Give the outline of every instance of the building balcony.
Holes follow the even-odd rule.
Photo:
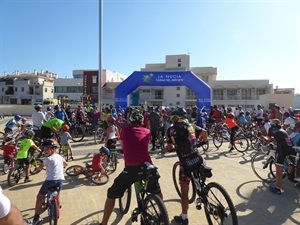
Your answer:
[[[14,91],[12,90],[6,90],[5,93],[5,95],[13,95],[14,93]]]

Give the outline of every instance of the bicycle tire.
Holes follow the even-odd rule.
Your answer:
[[[30,166],[30,171],[29,171],[31,175],[38,174],[40,171],[37,170],[39,167],[41,163],[42,165],[43,161],[42,159],[34,158],[33,160],[32,158],[31,168]]]
[[[71,128],[70,135],[72,136],[72,140],[75,142],[79,142],[82,141],[82,140],[85,136],[85,132],[83,128],[80,126],[75,126],[72,130]]]
[[[117,168],[117,162],[118,164],[117,159],[117,153],[113,152],[112,152],[110,157],[109,170],[111,172],[115,172]]]
[[[10,169],[10,164],[6,163],[4,163],[3,166],[3,172],[4,174],[8,174],[8,173]]]
[[[169,218],[168,213],[166,208],[165,205],[162,200],[159,196],[155,194],[153,196],[152,194],[147,196],[144,200],[144,206],[141,213],[141,225],[158,224],[170,225]]]
[[[124,195],[120,198],[118,199],[119,203],[119,209],[121,214],[123,215],[127,214],[128,210],[129,211],[131,201],[132,191],[131,185],[124,193]]]
[[[7,178],[8,184],[10,187],[14,186],[19,183],[20,180],[25,177],[25,171],[23,167],[19,165],[16,165],[14,168],[10,169],[9,174],[8,172],[8,176]]]
[[[207,139],[207,143],[206,143],[201,146],[204,152],[206,152],[209,148],[209,142]]]
[[[206,200],[208,200],[203,203],[204,204],[205,214],[209,225],[219,224],[223,224],[238,225],[238,220],[236,210],[234,205],[228,193],[225,189],[224,187],[217,183],[213,182],[210,183],[208,183],[205,189]]]
[[[104,132],[105,132],[103,128],[100,127],[95,131],[94,136],[94,140],[96,144],[100,144],[103,143],[104,139]]]
[[[75,165],[68,167],[66,170],[66,174],[69,176],[77,176],[81,174],[82,174],[85,169],[85,168],[79,165]]]
[[[50,202],[50,206],[49,206],[50,208],[49,213],[48,217],[49,215],[49,224],[52,225],[57,225],[59,214],[58,209],[59,211],[58,202],[55,200],[54,200]]]
[[[92,183],[96,184],[97,185],[102,185],[106,184],[109,180],[109,176],[106,174],[100,174],[99,172],[95,172],[92,176],[91,174],[91,179]]]
[[[248,150],[249,148],[249,142],[246,136],[245,136],[241,134],[239,135],[237,135],[234,139],[234,143],[233,145],[236,150],[242,153]]]
[[[275,174],[277,174],[273,171],[277,170],[275,168],[275,160],[274,158],[269,156],[264,153],[260,152],[257,152],[251,159],[251,167],[254,173],[258,178],[267,183],[270,183],[275,182],[276,178]]]
[[[179,178],[179,173],[180,165],[179,161],[178,161],[174,163],[172,170],[173,183],[176,191],[179,197],[181,198],[181,190]],[[191,181],[190,180],[189,189],[189,204],[193,203],[195,201],[196,195],[196,188],[193,182]]]
[[[223,137],[222,133],[218,132],[214,134],[213,137],[213,142],[214,146],[218,149],[222,146],[223,142]]]

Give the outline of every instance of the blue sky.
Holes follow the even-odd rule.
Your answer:
[[[102,52],[103,68],[129,75],[134,71],[139,70],[148,63],[165,63],[165,55],[180,54],[190,54],[191,67],[213,66],[218,68],[218,80],[245,79],[269,79],[274,86],[279,88],[292,87],[296,88],[296,92],[300,94],[300,0],[294,0],[179,0],[103,0],[103,47]],[[99,69],[99,0],[0,0],[0,75],[11,74],[15,70],[23,71],[46,70],[56,73],[61,77],[72,77],[72,70],[79,69]]]

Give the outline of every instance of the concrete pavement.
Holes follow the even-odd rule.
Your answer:
[[[209,151],[203,155],[206,159],[207,165],[213,168],[213,177],[208,180],[217,182],[224,186],[235,204],[240,225],[263,225],[267,224],[274,225],[294,225],[299,224],[300,218],[300,193],[299,189],[294,188],[292,183],[286,179],[282,182],[285,191],[280,197],[268,191],[268,185],[260,181],[254,174],[251,169],[250,160],[253,150],[250,150],[244,154],[239,153],[235,151],[228,153],[228,144],[223,145],[219,150],[214,148],[212,142]],[[96,225],[102,217],[105,199],[107,190],[111,185],[115,177],[119,174],[123,167],[123,161],[120,157],[117,171],[110,175],[110,180],[106,185],[100,186],[93,185],[83,177],[75,178],[66,177],[61,196],[62,207],[59,222],[60,225]],[[6,181],[7,175],[0,175],[0,183],[5,193],[11,200],[21,211],[24,217],[31,219],[34,215],[35,197],[45,177],[45,173],[41,172],[40,174],[32,176],[33,182],[29,183],[25,183],[21,182],[17,185],[9,188]],[[156,155],[152,156],[154,164],[158,166],[161,177],[160,182],[171,224],[176,224],[172,219],[181,212],[179,198],[176,193],[171,176],[172,165],[177,161],[177,157],[175,153],[168,153],[163,157]],[[97,152],[100,146],[94,144],[91,136],[85,138],[82,142],[73,144],[75,160],[68,164],[73,165],[77,164],[82,165],[86,162],[90,162],[92,158],[92,153]],[[136,205],[136,200],[132,200],[129,213],[122,217],[118,211],[118,203],[116,203],[115,208],[110,220],[110,224],[132,224],[130,217],[131,212]],[[190,224],[208,224],[205,217],[204,210],[197,211],[194,204],[190,204],[189,215]],[[46,224],[46,212],[40,216],[45,219],[43,224]],[[3,120],[0,120],[0,130],[3,130]]]

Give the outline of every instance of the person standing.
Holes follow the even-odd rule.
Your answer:
[[[34,107],[35,111],[35,112],[32,113],[32,117],[33,129],[35,133],[38,137],[41,137],[41,128],[43,124],[43,123],[47,121],[45,114],[42,111],[42,107],[41,105],[37,105]]]
[[[122,147],[124,154],[125,168],[118,176],[114,181],[113,185],[108,189],[107,194],[107,198],[105,203],[104,214],[100,225],[107,225],[115,204],[115,199],[121,198],[126,190],[135,182],[144,179],[145,162],[152,164],[152,161],[148,151],[148,147],[150,140],[150,131],[146,128],[142,127],[143,116],[139,111],[135,111],[130,115],[129,122],[130,120],[130,125],[123,128],[121,132],[120,138]],[[160,175],[157,173],[151,177],[148,184],[148,192],[156,194],[162,198],[162,194],[158,180]]]
[[[154,107],[150,107],[150,112],[148,118],[148,120],[150,125],[151,139],[152,146],[151,151],[154,151],[156,147],[155,145],[156,139],[157,138],[156,135],[157,131],[161,128],[162,123],[161,118],[158,112],[154,111],[153,108]]]

